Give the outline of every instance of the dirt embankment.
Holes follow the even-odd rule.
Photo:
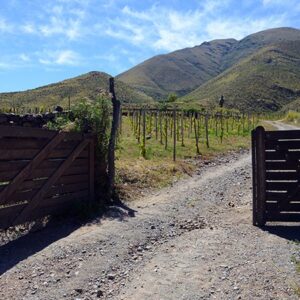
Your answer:
[[[263,229],[252,226],[251,213],[251,169],[249,153],[232,153],[201,168],[196,175],[177,182],[171,186],[129,204],[136,212],[134,217],[128,217],[125,210],[112,207],[106,219],[78,228],[70,223],[60,227],[58,224],[9,244],[0,247],[0,299],[156,299],[299,299],[294,292],[294,287],[300,279],[290,258],[299,256],[300,245],[292,241],[300,238],[299,226],[268,225]]]

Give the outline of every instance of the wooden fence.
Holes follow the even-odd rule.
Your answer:
[[[63,213],[76,203],[88,202],[94,200],[94,137],[90,135],[54,131],[36,128],[0,126],[0,228],[5,228],[43,217],[47,215],[55,215]]]
[[[300,130],[278,131],[265,131],[263,127],[257,127],[252,133],[252,153],[253,175],[253,225],[262,226],[268,221],[281,221],[300,222]]]

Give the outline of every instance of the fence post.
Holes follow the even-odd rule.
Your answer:
[[[206,141],[206,145],[208,149],[209,147],[209,138],[208,123],[208,119],[209,117],[207,112],[205,115],[205,129]]]
[[[260,126],[252,131],[252,158],[253,180],[253,225],[258,226],[264,226],[266,222],[266,216],[265,212],[266,206],[266,178],[265,155],[265,132],[264,127]]]
[[[95,147],[96,143],[95,142],[96,138],[94,135],[91,139],[89,146],[89,199],[90,204],[94,202],[95,198]]]
[[[173,112],[173,161],[176,161],[176,138],[177,140],[176,131],[176,109],[174,109]]]
[[[111,132],[109,141],[108,154],[108,180],[109,186],[108,191],[109,197],[112,197],[114,193],[115,175],[115,149],[116,137],[118,129],[120,112],[120,102],[116,98],[114,86],[114,78],[111,77],[109,80],[109,89],[112,96],[113,112],[113,117],[112,121]]]

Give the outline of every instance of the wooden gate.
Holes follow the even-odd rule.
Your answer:
[[[276,131],[265,131],[263,127],[257,127],[252,133],[252,156],[253,178],[253,225],[262,226],[268,221],[285,221],[296,222],[300,221],[300,130]]]
[[[35,128],[0,126],[0,228],[6,228],[45,216],[61,214],[76,203],[91,201],[94,196],[94,137],[75,133],[61,132]]]

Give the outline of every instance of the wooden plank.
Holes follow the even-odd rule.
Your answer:
[[[39,168],[38,168],[34,171],[28,176],[27,180],[37,178],[47,177],[51,175],[59,166],[64,160],[63,158],[63,160],[51,161],[44,161]],[[71,166],[66,172],[66,174],[79,174],[86,173],[88,169],[88,160],[79,158],[74,161]],[[13,180],[12,179],[20,172],[18,171],[9,171],[5,172],[0,172],[0,182]]]
[[[88,203],[89,194],[89,190],[87,189],[85,190],[79,191],[72,193],[64,194],[43,199],[38,207],[36,207],[36,210],[39,210],[40,208],[44,209],[45,208],[54,206],[60,203],[71,202],[76,201],[76,199],[85,199],[87,202]]]
[[[56,195],[60,195],[70,193],[78,192],[84,190],[88,190],[89,188],[89,183],[85,182],[81,182],[83,183],[67,184],[59,184],[52,187],[49,190],[45,196],[47,198],[49,198]]]
[[[266,201],[276,201],[287,198],[288,194],[289,193],[281,193],[271,192],[267,191],[266,194]]]
[[[268,182],[267,180],[266,185],[266,190],[281,191],[289,191],[294,189],[298,186],[298,182]]]
[[[281,222],[279,221],[286,222],[300,222],[300,213],[280,213],[282,214],[276,213],[270,213],[270,212],[266,214],[266,219],[267,221],[271,221],[276,222],[276,221]]]
[[[22,205],[18,205],[2,208],[0,206],[0,227],[1,229],[5,229],[11,226],[12,223],[16,216],[25,208],[27,204],[20,204]]]
[[[300,201],[298,202],[289,203],[283,208],[285,209],[281,209],[278,203],[266,203],[266,210],[269,212],[299,212],[300,214]]]
[[[0,137],[13,137],[30,138],[34,138],[32,137],[39,138],[45,138],[52,139],[57,133],[57,131],[50,130],[46,129],[36,128],[17,126],[0,126]]]
[[[257,133],[256,135],[256,130],[253,130],[251,133],[251,141],[252,161],[252,184],[253,186],[252,191],[253,195],[252,208],[252,219],[253,225],[256,225],[257,223],[257,218],[256,220],[257,214],[257,165],[256,160],[257,162],[256,152],[257,148],[256,143],[256,139]],[[206,117],[205,120],[207,119]]]
[[[32,200],[24,210],[22,211],[13,224],[18,223],[29,214],[31,210],[35,209],[38,205],[40,199],[44,198],[45,194],[47,193],[49,189],[66,170],[71,164],[74,160],[82,151],[88,144],[91,140],[86,139],[79,144],[72,153],[60,166],[51,176],[42,187],[38,193],[34,196]]]
[[[300,152],[293,152],[275,151],[268,150],[265,155],[267,161],[273,161],[284,160],[291,164],[292,163],[294,163],[296,165],[298,165],[300,156]]]
[[[266,140],[266,149],[275,149],[279,150],[280,149],[284,150],[289,149],[300,149],[300,140],[287,140],[283,141],[273,140]]]
[[[63,176],[58,179],[57,184],[64,184],[83,183],[88,183],[89,181],[89,176],[87,172],[86,174],[72,175],[67,175]],[[24,182],[23,183],[19,190],[23,190],[36,189],[40,188],[45,182],[48,179],[44,179],[40,180],[28,180]],[[4,189],[4,186],[0,186],[0,191]]]
[[[27,138],[43,138],[52,139],[57,133],[57,131],[46,129],[40,128],[36,128],[17,126],[0,126],[0,138],[3,137]],[[70,140],[81,141],[84,137],[83,133],[76,132],[66,132],[65,140],[72,141]]]
[[[57,184],[51,187],[45,197],[48,198],[61,194],[61,195],[70,193],[79,192],[84,190],[88,190],[89,186],[89,182],[79,182],[81,183],[65,184]],[[12,204],[26,201],[30,202],[32,198],[36,195],[39,190],[39,188],[35,189],[33,189],[22,191],[23,190],[17,191],[15,192],[6,203],[12,205]]]
[[[299,161],[298,163],[286,161],[280,162],[282,161],[279,161],[275,162],[266,162],[266,170],[298,170],[300,166]]]
[[[95,198],[95,138],[96,137],[92,138],[90,143],[89,144],[89,196],[90,202],[94,202]]]
[[[266,186],[266,180],[265,157],[266,154],[265,149],[265,133],[264,128],[260,126],[256,128],[256,152],[257,178],[257,199],[256,224],[254,225],[260,226],[264,226],[266,221],[265,212],[265,208]]]
[[[18,149],[28,149],[26,150],[33,149],[39,149],[45,146],[49,140],[48,138],[41,139],[35,138],[0,138],[0,149],[6,150],[9,149],[13,150]]]
[[[14,225],[18,225],[28,221],[33,221],[39,218],[49,215],[60,215],[69,211],[75,205],[79,203],[86,203],[88,196],[88,191],[84,191],[80,193],[72,194],[56,198],[51,198],[43,203],[41,203],[41,207],[38,207],[38,209],[34,210],[29,214],[23,220],[19,219],[19,223],[17,219],[16,221],[16,216],[20,214],[25,208],[28,204],[20,204],[12,206],[4,207],[0,208],[0,228],[5,229],[11,226],[14,221]]]
[[[0,204],[2,204],[6,202],[9,198],[22,182],[26,180],[28,176],[32,173],[51,152],[60,142],[63,138],[64,138],[65,134],[64,132],[59,132],[53,138],[35,157],[34,160],[33,160],[26,165],[10,183],[1,193],[0,196]]]
[[[300,130],[286,130],[282,131],[267,131],[266,134],[266,139],[269,140],[274,140],[285,139],[283,140],[292,139],[299,139],[300,141]]]
[[[298,180],[299,178],[299,174],[298,172],[286,171],[285,172],[281,171],[278,171],[274,172],[266,172],[266,180]]]
[[[20,150],[22,149],[10,150],[4,150],[0,149],[0,161],[6,161],[27,160],[31,160],[38,154],[40,150],[38,149],[28,149]],[[67,149],[55,149],[49,154],[48,158],[65,158],[69,156],[72,151],[74,149],[71,148]],[[87,158],[88,156],[88,150],[84,150],[80,155],[80,157],[84,157]]]

